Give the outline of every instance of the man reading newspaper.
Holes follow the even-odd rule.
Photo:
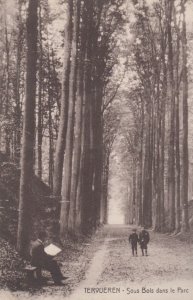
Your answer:
[[[67,278],[63,276],[59,267],[56,260],[53,259],[55,255],[61,251],[62,250],[52,244],[45,248],[43,243],[46,237],[46,236],[45,232],[40,231],[38,235],[38,239],[37,240],[33,242],[31,249],[31,263],[32,265],[37,267],[38,269],[37,276],[38,274],[39,279],[41,279],[41,269],[43,269],[47,270],[51,273],[54,283],[58,285],[62,284],[60,280],[65,279]]]

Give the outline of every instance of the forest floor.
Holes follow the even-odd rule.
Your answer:
[[[65,262],[62,266],[63,273],[69,277],[64,286],[54,286],[50,280],[46,285],[36,290],[26,291],[0,291],[0,299],[10,300],[15,299],[22,300],[26,299],[39,300],[43,299],[62,300],[62,299],[77,300],[95,299],[100,300],[106,299],[111,300],[129,299],[133,300],[138,299],[167,299],[171,300],[180,299],[193,299],[193,290],[192,286],[193,270],[193,246],[192,242],[182,241],[173,235],[160,234],[150,231],[151,240],[149,245],[148,256],[142,256],[139,248],[138,251],[138,257],[132,257],[130,246],[128,243],[128,236],[131,228],[124,226],[106,226],[98,232],[90,244],[87,244],[75,261]]]

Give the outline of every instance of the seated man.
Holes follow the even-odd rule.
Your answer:
[[[62,274],[59,267],[57,263],[53,258],[55,258],[52,256],[47,254],[44,250],[44,245],[43,243],[46,236],[45,232],[39,232],[38,237],[38,239],[32,244],[31,251],[31,264],[34,266],[38,267],[38,275],[41,279],[41,269],[43,269],[48,270],[51,274],[55,284],[61,284],[61,280],[66,278],[62,275]]]

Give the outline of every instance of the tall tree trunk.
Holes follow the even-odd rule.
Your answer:
[[[85,132],[86,128],[86,119],[85,117],[86,105],[85,84],[85,63],[84,65],[83,72],[82,77],[83,75],[82,90],[82,118],[81,141],[81,147],[80,164],[80,168],[79,173],[77,190],[76,201],[76,225],[75,223],[76,229],[76,234],[82,234],[84,230],[84,200],[85,202],[84,195],[84,171],[85,155],[86,151],[85,150],[87,146],[86,143],[86,136]]]
[[[161,214],[160,207],[160,199],[161,201],[160,192],[160,143],[161,129],[160,108],[160,96],[159,92],[160,88],[159,82],[159,78],[157,78],[157,85],[155,105],[154,120],[154,149],[154,155],[153,153],[154,158],[154,162],[153,183],[154,191],[152,213],[152,217],[153,229],[157,231],[160,231],[160,212]],[[159,73],[157,71],[158,75],[159,77]]]
[[[102,191],[102,198],[101,209],[100,216],[101,214],[101,219],[100,223],[103,224],[107,224],[108,205],[108,191],[109,173],[109,168],[110,150],[107,150],[103,157],[104,161],[103,172],[102,186],[103,190]]]
[[[180,48],[180,42],[179,35],[177,32],[177,42],[176,57],[176,61],[175,65],[176,65],[175,71],[176,71],[175,79],[176,83],[175,82],[176,96],[175,112],[176,124],[176,131],[175,135],[176,137],[175,141],[176,153],[176,211],[175,215],[176,219],[176,223],[175,228],[176,232],[179,232],[181,227],[181,218],[180,195],[180,186],[181,182],[180,177],[181,173],[180,160],[180,123],[179,110],[180,106],[179,83],[179,68]]]
[[[165,114],[166,108],[165,110],[166,105],[167,85],[167,71],[165,63],[165,53],[163,56],[163,65],[164,63],[163,70],[163,77],[164,75],[163,82],[162,102],[161,105],[161,139],[160,148],[161,146],[160,153],[160,201],[160,229],[162,233],[165,229]]]
[[[132,224],[136,224],[136,201],[137,193],[136,178],[136,163],[134,158],[133,157],[132,168],[133,173],[132,175],[132,179],[133,181],[132,186],[133,190],[132,197]]]
[[[75,232],[76,218],[76,203],[78,184],[80,173],[80,166],[81,150],[81,146],[82,124],[82,103],[83,99],[82,90],[82,71],[80,66],[78,71],[77,78],[77,89],[76,110],[76,119],[74,133],[74,148],[73,155],[72,174],[72,178],[70,198],[70,210],[69,214],[68,227],[70,231]]]
[[[63,164],[64,158],[64,154],[66,142],[67,125],[68,113],[68,107],[69,85],[70,59],[71,55],[72,28],[73,0],[68,0],[66,4],[66,23],[64,33],[65,40],[64,45],[64,54],[63,67],[62,90],[61,100],[60,119],[58,137],[57,139],[55,157],[54,169],[53,182],[53,192],[54,196],[59,197],[61,196],[62,176]]]
[[[175,137],[175,105],[174,80],[173,59],[174,61],[173,54],[173,49],[172,30],[171,26],[172,20],[173,4],[173,0],[171,0],[168,4],[168,59],[169,85],[168,89],[169,93],[170,107],[170,120],[169,118],[170,126],[169,138],[168,161],[168,198],[169,212],[168,227],[169,231],[171,231],[175,230],[175,153],[174,149]]]
[[[53,165],[54,167],[53,159],[53,155],[54,151],[53,146],[53,133],[52,120],[51,105],[51,101],[50,96],[48,100],[49,102],[49,122],[48,120],[49,124],[49,186],[52,192],[53,190]]]
[[[73,32],[72,43],[72,48],[71,61],[69,81],[69,97],[68,114],[68,118],[66,138],[66,146],[64,158],[63,172],[62,187],[62,197],[60,217],[60,235],[62,236],[67,233],[68,227],[68,221],[70,205],[70,192],[71,188],[72,170],[73,145],[74,127],[74,122],[75,100],[76,81],[77,61],[77,52],[78,30],[78,6],[79,0],[74,0]]]
[[[144,161],[144,166],[143,179],[144,177],[143,184],[143,225],[147,227],[151,227],[152,223],[152,151],[151,147],[152,143],[152,139],[151,134],[152,134],[151,123],[151,114],[152,116],[150,104],[146,107],[147,117],[146,123],[147,123],[145,130],[145,140]]]
[[[41,179],[42,177],[42,134],[43,136],[42,129],[42,79],[43,81],[42,72],[42,62],[43,58],[42,47],[42,26],[41,7],[41,3],[39,3],[39,70],[38,93],[38,108],[37,127],[37,148],[38,146],[37,153],[37,173],[39,178]]]
[[[85,235],[90,229],[90,226],[89,221],[90,223],[91,203],[92,179],[91,166],[91,155],[90,150],[91,152],[90,139],[90,107],[89,103],[90,99],[88,92],[88,85],[89,87],[88,80],[89,76],[88,75],[88,70],[89,66],[88,61],[88,56],[86,53],[86,58],[84,74],[84,107],[83,132],[84,132],[83,143],[82,164],[83,164],[82,169],[82,177],[83,175],[82,184],[82,200],[83,200],[81,205],[82,219],[82,223],[81,225],[82,231]]]
[[[78,184],[80,173],[81,150],[82,123],[82,117],[83,95],[83,64],[82,59],[83,61],[84,55],[85,45],[81,44],[80,49],[80,53],[78,58],[77,79],[76,102],[75,114],[76,118],[75,117],[74,140],[73,158],[72,169],[71,187],[70,198],[70,209],[69,214],[68,227],[71,232],[75,233],[76,225],[76,207],[77,194]],[[78,29],[80,25],[80,1],[77,1],[77,6],[78,4],[77,11],[77,30],[79,31]],[[84,42],[84,40],[82,34],[81,35],[81,39],[80,43]]]
[[[32,223],[32,209],[33,199],[31,185],[32,187],[32,178],[34,173],[33,169],[34,157],[35,127],[35,105],[36,83],[36,72],[37,50],[37,16],[38,0],[30,0],[29,3],[27,21],[27,63],[26,86],[26,91],[24,119],[23,136],[22,149],[21,168],[20,187],[19,210],[18,230],[17,237],[17,246],[18,250],[22,255],[26,256],[27,254],[29,244],[30,234]]]
[[[82,171],[83,163],[84,139],[84,132],[85,100],[85,94],[83,93],[85,85],[84,78],[85,80],[85,66],[84,59],[85,61],[86,41],[86,36],[85,31],[86,27],[85,21],[86,13],[84,4],[81,11],[80,8],[80,1],[77,2],[78,8],[78,12],[77,25],[79,29],[79,48],[80,46],[78,59],[77,78],[76,105],[75,116],[76,116],[74,134],[74,148],[73,155],[72,174],[72,178],[70,200],[70,207],[68,227],[71,232],[78,234],[81,232],[82,216],[82,207],[81,209],[82,201]],[[82,22],[79,20],[82,19]],[[82,15],[79,14],[82,13]]]
[[[93,190],[93,178],[94,173],[93,158],[93,126],[92,111],[93,107],[91,103],[93,98],[93,83],[91,79],[92,75],[91,69],[93,38],[92,33],[93,23],[93,0],[89,1],[85,1],[85,9],[87,14],[85,20],[86,47],[85,52],[84,82],[84,101],[85,105],[83,127],[84,125],[84,134],[83,157],[83,167],[82,195],[83,199],[81,208],[82,214],[82,232],[86,234],[92,229],[92,224]]]
[[[102,192],[102,166],[103,154],[102,139],[103,135],[102,118],[102,112],[101,114],[102,108],[102,83],[100,79],[97,80],[97,74],[96,76],[94,90],[94,102],[93,104],[95,108],[93,112],[94,112],[93,117],[92,115],[93,121],[93,137],[94,163],[94,183],[93,181],[94,187],[94,195],[93,202],[94,200],[93,206],[94,210],[93,211],[94,228],[95,228],[99,225],[100,221],[100,208],[102,197],[101,198]]]
[[[6,57],[6,88],[5,101],[6,99],[5,108],[5,115],[8,119],[8,122],[10,122],[9,117],[9,111],[10,101],[9,97],[10,93],[9,89],[10,87],[10,48],[9,44],[7,26],[7,22],[5,22],[5,39]],[[9,157],[11,153],[10,150],[10,134],[9,125],[7,124],[5,128],[5,151],[8,157]]]
[[[22,7],[21,9],[22,4],[20,0],[18,2],[18,29],[17,48],[17,56],[16,75],[16,89],[15,96],[16,100],[15,113],[15,119],[16,117],[15,126],[16,124],[15,133],[14,158],[17,163],[19,163],[20,159],[21,138],[21,108],[20,93],[20,89],[21,69],[22,51],[23,45],[22,47],[23,39],[23,28],[21,12]]]
[[[188,80],[187,59],[187,44],[186,29],[185,8],[185,2],[186,1],[182,0],[181,4],[182,8],[183,17],[182,38],[182,57],[183,79],[183,121],[182,142],[182,195],[181,193],[182,201],[182,231],[185,232],[189,231],[189,227],[188,206],[188,178],[189,168],[188,147]]]
[[[93,228],[96,228],[100,223],[100,210],[102,198],[102,170],[103,152],[103,148],[102,144],[103,140],[103,119],[102,114],[103,94],[103,90],[104,84],[101,78],[102,78],[105,68],[105,64],[99,60],[100,54],[98,47],[98,27],[100,24],[102,5],[101,3],[94,4],[97,12],[96,17],[96,24],[93,23],[91,36],[92,40],[91,58],[92,56],[94,66],[92,71],[92,75],[94,79],[92,83],[93,87],[93,94],[91,94],[91,100],[92,98],[91,104],[93,108],[91,117],[92,115],[91,123],[92,121],[93,141],[93,162],[92,160],[93,168],[93,188],[92,186],[93,194],[93,212],[92,216],[93,222]]]
[[[53,190],[53,151],[54,153],[53,146],[53,136],[52,119],[52,105],[53,99],[52,92],[50,88],[51,84],[51,71],[49,47],[48,45],[48,122],[49,140],[49,185],[52,192]]]
[[[144,103],[142,98],[141,101],[141,124],[140,141],[140,145],[139,162],[139,220],[138,225],[142,225],[143,223],[143,160],[144,152],[143,148],[144,136]]]

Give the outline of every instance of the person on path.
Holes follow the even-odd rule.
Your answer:
[[[147,252],[147,246],[150,240],[149,232],[144,228],[146,227],[143,227],[141,232],[139,234],[139,241],[141,248],[142,252],[142,256],[144,256],[144,251],[146,256],[148,255]]]
[[[139,240],[138,235],[136,232],[138,230],[134,229],[133,230],[133,234],[132,232],[129,236],[129,242],[131,245],[132,253],[133,257],[135,254],[137,257],[137,244]]]
[[[61,280],[67,278],[62,275],[62,274],[57,262],[54,258],[53,256],[47,254],[44,250],[44,245],[43,243],[46,237],[46,236],[45,232],[40,231],[38,235],[38,239],[32,243],[31,252],[31,263],[32,265],[37,267],[38,269],[37,276],[38,274],[38,279],[41,280],[42,279],[41,274],[41,270],[43,269],[47,270],[51,273],[53,280],[55,284],[60,285],[62,284]]]

